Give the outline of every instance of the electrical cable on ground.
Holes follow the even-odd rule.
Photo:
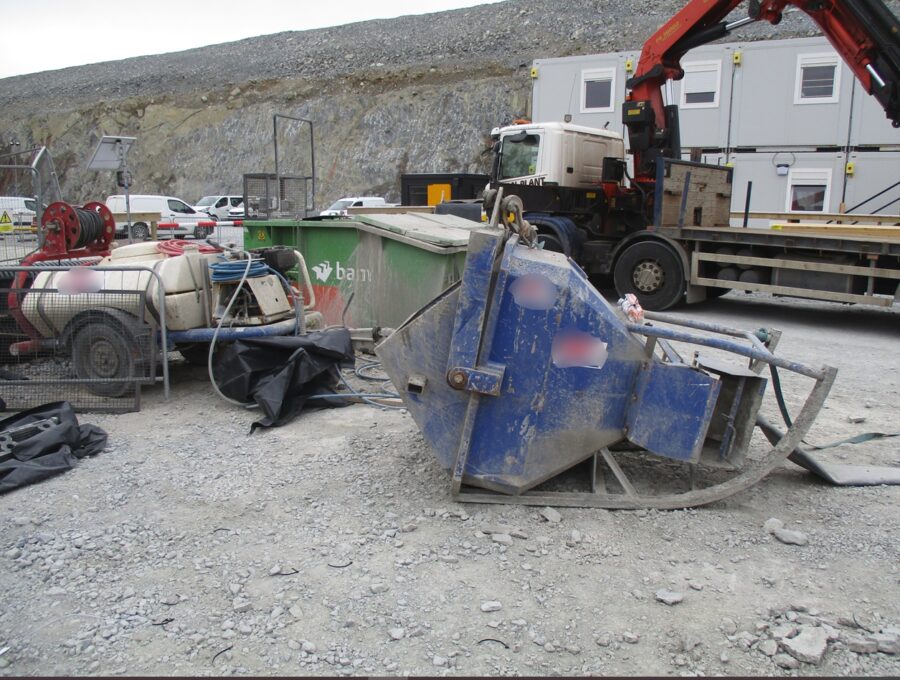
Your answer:
[[[216,382],[213,373],[213,355],[218,335],[231,309],[252,269],[254,261],[249,253],[245,253],[247,260],[243,274],[215,330],[210,344],[208,356],[208,372],[212,385],[219,396],[223,399],[233,404],[241,406],[247,406],[248,404],[230,398],[223,394]]]
[[[240,402],[225,395],[217,385],[213,372],[213,357],[219,333],[244,284],[248,278],[264,275],[269,272],[276,274],[288,290],[289,284],[283,275],[267,266],[263,260],[254,260],[249,253],[228,248],[232,252],[245,256],[247,260],[246,264],[233,261],[210,264],[212,282],[227,282],[238,281],[235,291],[231,297],[213,335],[210,345],[207,361],[208,374],[215,391],[223,400],[249,409],[258,408],[257,404],[250,402]],[[395,402],[400,399],[399,394],[387,391],[382,388],[383,392],[360,392],[353,388],[339,370],[340,381],[349,392],[326,395],[309,395],[307,401],[338,399],[357,399],[372,406],[385,409],[398,410],[406,410],[406,406],[393,403],[380,403],[386,401]],[[362,372],[381,365],[379,361],[371,361],[354,370],[356,375],[365,380],[386,383],[391,381],[387,378],[368,376]],[[297,296],[293,296],[295,315],[303,314]],[[298,318],[294,334],[298,334],[302,321]],[[350,301],[343,311],[346,313]]]

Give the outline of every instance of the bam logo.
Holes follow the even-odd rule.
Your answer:
[[[327,282],[333,273],[335,279],[339,281],[355,281],[372,282],[371,271],[363,268],[345,267],[337,260],[332,267],[331,261],[326,260],[312,267],[316,277],[320,282]]]

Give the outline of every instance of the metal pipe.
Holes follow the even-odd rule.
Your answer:
[[[726,23],[725,30],[730,32],[738,28],[753,22],[757,20],[749,16],[727,24]]]
[[[218,340],[237,340],[247,338],[286,335],[293,333],[297,326],[297,318],[291,318],[286,320],[264,326],[222,327],[218,335]],[[168,337],[174,343],[186,343],[209,342],[213,339],[216,329],[212,328],[200,328],[180,331],[170,331]]]
[[[685,176],[678,221],[678,229],[684,229],[684,221],[690,187],[692,173],[690,170],[686,172]]]
[[[748,181],[747,186],[744,215],[743,218],[743,228],[747,228],[749,219],[750,204],[752,191],[752,181]]]
[[[728,340],[698,336],[670,329],[653,326],[644,326],[637,324],[626,324],[628,331],[642,335],[690,343],[730,352],[780,367],[817,380],[822,380],[829,370],[834,370],[826,366],[819,370],[813,369],[797,362],[794,362],[776,357],[769,352],[745,346]]]
[[[293,250],[294,254],[298,257],[298,268],[303,276],[303,282],[309,292],[310,299],[307,304],[304,305],[304,309],[311,309],[315,307],[316,303],[315,291],[314,290],[311,282],[303,255],[298,250]]]
[[[883,88],[887,85],[880,75],[871,64],[866,65],[866,69],[876,82],[878,83],[879,87]]]

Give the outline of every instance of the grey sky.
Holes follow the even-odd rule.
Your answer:
[[[257,0],[250,2],[229,2],[225,0],[152,0],[148,2],[130,2],[122,0],[0,0],[0,14],[3,18],[0,45],[0,78],[136,56],[171,52],[289,30],[305,30],[374,19],[443,11],[493,2],[498,0],[319,0],[315,1]]]

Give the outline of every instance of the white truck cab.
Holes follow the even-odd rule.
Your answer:
[[[527,184],[536,186],[551,185],[574,188],[585,188],[596,187],[601,180],[605,157],[625,161],[625,147],[622,135],[615,132],[560,122],[549,122],[512,125],[493,129],[492,137],[500,143],[499,165],[497,177],[501,183]]]

